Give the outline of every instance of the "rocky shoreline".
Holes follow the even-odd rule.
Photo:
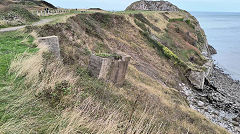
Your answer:
[[[233,80],[228,74],[225,74],[223,70],[216,65],[215,64],[211,73],[206,79],[204,84],[204,88],[202,90],[190,88],[184,84],[180,84],[181,88],[182,87],[191,107],[205,115],[208,118],[215,123],[225,128],[231,132],[235,134],[240,134],[240,81]]]

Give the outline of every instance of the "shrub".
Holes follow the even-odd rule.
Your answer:
[[[191,21],[189,20],[185,20],[185,21],[189,26],[191,23]]]

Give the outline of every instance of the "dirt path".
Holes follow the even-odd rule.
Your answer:
[[[18,26],[14,27],[4,28],[0,29],[0,34],[2,32],[6,32],[18,30],[23,28],[29,25],[24,25],[22,26]],[[32,24],[34,26],[43,25],[48,23],[54,20],[55,19],[43,19],[39,21]]]

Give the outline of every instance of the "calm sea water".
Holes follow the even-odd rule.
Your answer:
[[[234,79],[240,80],[240,13],[225,13],[217,12],[219,13],[199,12],[191,12],[192,15],[196,17],[199,21],[207,36],[208,42],[217,50],[218,54],[214,55],[213,58],[214,59],[216,64],[223,69],[226,73],[231,75]]]

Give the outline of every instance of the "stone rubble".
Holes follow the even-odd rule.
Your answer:
[[[190,107],[198,111],[203,114],[212,121],[217,124],[227,129],[231,132],[235,134],[240,134],[240,96],[239,98],[240,92],[240,82],[232,79],[229,75],[225,74],[222,70],[215,65],[213,67],[212,73],[210,73],[206,80],[204,84],[204,89],[200,90],[193,89],[184,84],[179,84],[182,88],[184,93],[187,97],[188,102],[189,100]]]

